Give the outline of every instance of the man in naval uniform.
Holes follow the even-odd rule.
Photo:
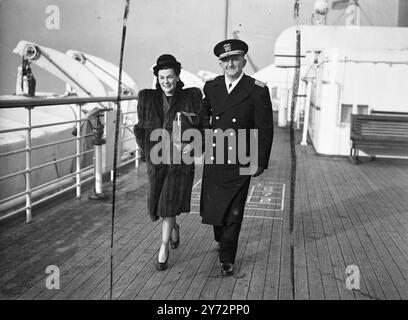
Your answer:
[[[203,103],[211,117],[212,132],[211,141],[207,142],[203,173],[200,206],[200,214],[202,218],[202,223],[212,225],[221,264],[221,275],[226,276],[233,275],[239,235],[251,177],[258,177],[268,166],[273,136],[273,118],[271,101],[268,89],[265,84],[243,73],[246,62],[245,55],[248,50],[248,44],[235,38],[219,42],[214,48],[214,53],[218,58],[224,75],[205,82]],[[250,150],[250,158],[256,160],[242,163],[242,153],[248,154]],[[251,139],[256,139],[257,145],[257,150],[251,150]]]

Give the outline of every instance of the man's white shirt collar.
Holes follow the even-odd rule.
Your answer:
[[[233,82],[229,82],[231,81],[225,76],[224,75],[226,87],[229,95],[231,92],[242,78],[244,74],[244,72],[241,72],[240,76],[235,80]],[[231,83],[232,85],[229,89],[229,85]]]

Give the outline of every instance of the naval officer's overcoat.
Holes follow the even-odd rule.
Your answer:
[[[218,149],[217,144],[221,141],[214,138],[206,144],[206,160],[204,165],[200,206],[200,214],[204,224],[219,225],[242,222],[244,209],[250,181],[250,175],[244,175],[240,173],[240,169],[249,166],[239,162],[238,155],[243,149],[250,150],[250,138],[249,129],[257,129],[256,138],[258,142],[257,165],[265,170],[268,166],[273,137],[273,117],[271,101],[268,89],[264,83],[260,82],[249,76],[244,75],[229,95],[226,88],[224,76],[219,76],[205,83],[203,105],[212,117],[212,127],[214,137],[220,129],[226,136],[232,138],[228,142],[226,137],[223,149],[223,163],[216,163]],[[244,141],[239,138],[240,129],[247,129]],[[209,151],[208,147],[212,147],[212,159],[208,157]]]

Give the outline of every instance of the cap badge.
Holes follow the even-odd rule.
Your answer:
[[[230,52],[231,50],[231,44],[229,43],[227,43],[223,45],[224,51],[226,52]]]

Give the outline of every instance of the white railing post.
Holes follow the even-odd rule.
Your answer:
[[[77,137],[76,144],[76,197],[79,198],[81,197],[81,114],[82,110],[81,105],[77,105],[77,121],[76,130],[77,128],[76,135],[76,139]]]
[[[95,145],[95,190],[96,194],[98,194],[102,193],[103,190],[102,185],[102,146],[100,145]]]
[[[104,124],[98,119],[99,134],[94,129],[94,134],[101,143],[95,144],[93,149],[83,147],[82,139],[88,137],[87,133],[80,129],[83,120],[81,106],[87,103],[115,102],[117,97],[84,97],[32,98],[25,96],[18,99],[18,95],[12,99],[0,99],[0,109],[6,109],[23,108],[27,109],[26,120],[21,127],[5,129],[0,127],[0,134],[12,132],[21,132],[25,134],[25,146],[20,149],[0,153],[0,163],[7,157],[19,154],[25,158],[25,167],[13,172],[9,172],[0,176],[0,182],[19,176],[24,178],[23,185],[19,187],[19,191],[0,199],[0,221],[7,219],[12,216],[26,212],[26,223],[32,222],[33,207],[68,191],[76,189],[76,196],[80,197],[82,193],[82,184],[94,180],[95,186],[95,199],[103,199],[108,196],[108,192],[103,190],[102,180],[104,168],[104,146],[105,142],[102,138],[104,131]],[[32,118],[34,107],[38,109],[43,106],[58,106],[61,105],[78,105],[74,111],[76,118],[65,121],[58,121],[54,123],[34,124]],[[64,124],[76,125],[77,131],[72,138],[33,145],[32,136],[32,131]],[[33,161],[33,151],[36,154],[45,148],[73,142],[77,142],[70,147],[70,156],[47,163]],[[76,169],[54,180],[49,177],[44,177],[47,181],[41,184],[36,178],[41,175],[42,169],[68,160],[76,162]],[[82,168],[82,158],[91,152],[95,152],[95,164]],[[137,100],[137,96],[125,96],[122,100]],[[138,166],[139,158],[135,157],[135,166]],[[94,170],[94,176],[89,176],[92,174],[91,170]],[[17,168],[6,168],[10,171]],[[140,155],[137,149],[135,154]],[[35,175],[34,171],[41,172]],[[45,158],[38,155],[41,160]]]
[[[94,169],[95,175],[94,173],[95,179],[95,191],[88,196],[89,199],[98,200],[108,199],[108,193],[103,191],[103,177],[102,154],[102,145],[105,144],[105,139],[103,139],[104,126],[101,122],[99,117],[102,115],[98,114],[96,116],[96,125],[94,128],[94,136],[92,142],[95,147],[94,155],[95,171]]]
[[[140,164],[140,154],[141,152],[139,147],[136,141],[136,138],[135,141],[135,168],[138,169]]]
[[[307,135],[309,118],[310,110],[311,95],[312,83],[312,78],[306,78],[307,85],[306,94],[306,99],[304,111],[305,112],[304,117],[303,128],[301,145],[303,146],[307,146]]]
[[[26,183],[26,221],[27,223],[31,222],[32,218],[32,210],[31,187],[31,128],[32,130],[31,111],[32,107],[27,107],[27,124],[26,147],[26,169],[25,173]]]

